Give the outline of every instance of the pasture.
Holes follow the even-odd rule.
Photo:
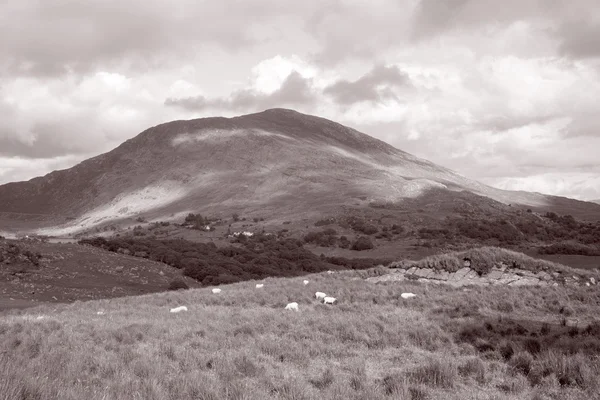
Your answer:
[[[600,310],[600,295],[596,288],[475,287],[464,289],[413,282],[369,283],[363,278],[384,272],[383,268],[371,270],[313,274],[305,278],[270,278],[221,286],[221,293],[213,293],[210,287],[121,298],[49,305],[23,310],[6,311],[0,314],[0,400],[33,399],[89,400],[128,399],[451,399],[459,400],[558,399],[570,400],[600,398],[600,326],[595,322]],[[333,305],[325,305],[314,297],[318,290],[338,299]],[[290,302],[298,302],[298,312],[283,309]],[[185,305],[187,309],[173,314],[170,309]],[[401,293],[413,293],[417,296],[404,299]]]

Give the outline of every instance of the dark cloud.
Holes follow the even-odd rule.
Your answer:
[[[34,126],[30,133],[33,140],[27,141],[14,136],[9,136],[10,132],[0,133],[0,156],[15,156],[32,159],[60,157],[61,156],[81,154],[89,154],[95,147],[90,145],[90,141],[85,139],[84,133],[79,134],[83,136],[78,140],[73,131],[73,127],[67,126],[61,126],[60,124],[42,123]]]
[[[49,111],[45,114],[33,115],[24,114],[18,108],[0,100],[0,157],[18,157],[26,159],[50,159],[58,157],[66,157],[97,153],[107,151],[121,143],[124,138],[118,135],[112,137],[116,132],[130,134],[141,131],[139,125],[146,127],[144,123],[128,125],[118,121],[112,121],[112,115],[104,115],[102,108],[77,109],[70,112]]]
[[[559,52],[563,55],[578,59],[593,58],[600,57],[600,21],[579,20],[567,23],[561,26],[559,33],[562,38],[562,41],[559,47]]]
[[[167,106],[174,106],[183,108],[190,111],[200,111],[206,109],[242,110],[255,109],[264,109],[283,106],[306,105],[311,105],[315,100],[314,94],[311,88],[311,80],[303,78],[298,72],[293,71],[285,80],[279,89],[269,94],[260,93],[252,89],[246,89],[234,92],[229,98],[220,98],[208,99],[203,96],[199,96],[183,98],[167,98],[164,103]]]
[[[413,24],[412,39],[417,40],[435,35],[446,30],[456,23],[457,16],[471,0],[421,0],[416,10]]]
[[[174,56],[185,56],[189,51],[203,46],[214,45],[229,51],[246,50],[259,40],[252,32],[253,28],[284,13],[294,13],[296,6],[286,10],[276,0],[258,0],[251,3],[227,0],[217,2],[181,0],[168,4],[161,0],[112,0],[81,2],[76,0],[50,1],[26,0],[6,0],[0,2],[0,46],[2,53],[0,68],[5,74],[45,76],[62,74],[70,72],[82,73],[95,68],[101,63],[106,66],[130,60],[141,60],[145,63],[156,64],[173,61]]]
[[[471,128],[475,130],[490,131],[497,133],[501,133],[510,130],[524,127],[536,124],[543,124],[560,117],[560,115],[551,114],[547,115],[526,115],[504,114],[502,115],[494,115],[480,118],[477,122],[472,124]]]
[[[338,104],[349,105],[364,102],[379,102],[385,99],[395,97],[392,87],[393,88],[410,86],[410,78],[396,66],[387,67],[382,65],[377,65],[369,72],[355,81],[340,80],[324,89],[323,93],[334,98]]]

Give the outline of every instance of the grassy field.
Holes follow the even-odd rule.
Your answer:
[[[216,296],[207,288],[63,305],[48,305],[26,310],[13,310],[0,313],[0,400],[25,399],[299,399],[533,399],[600,399],[600,325],[593,322],[600,310],[600,295],[596,288],[529,288],[495,287],[461,289],[410,282],[373,284],[365,281],[366,276],[384,273],[383,269],[310,275],[308,285],[303,285],[302,278],[267,278],[263,289],[256,289],[253,281],[221,286],[223,291]],[[319,305],[313,297],[316,290],[339,298],[339,303],[333,306]],[[171,315],[169,308],[185,304],[190,311]],[[299,313],[282,309],[290,301],[299,302]],[[399,295],[408,290],[418,297],[406,300]],[[579,328],[573,327],[572,320],[579,320]]]

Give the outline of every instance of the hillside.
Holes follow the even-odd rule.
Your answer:
[[[207,288],[64,305],[41,306],[33,309],[0,313],[0,398],[8,400],[37,398],[51,400],[144,398],[149,399],[336,399],[479,400],[552,399],[581,400],[600,398],[599,366],[597,360],[600,350],[598,318],[600,299],[597,288],[573,287],[544,288],[495,286],[460,289],[411,281],[374,283],[364,280],[379,270],[310,275],[304,278],[263,279],[264,287],[256,290],[254,281],[222,286],[221,294],[214,294]],[[314,291],[323,291],[338,298],[338,303],[328,307],[315,301]],[[299,312],[283,310],[288,301],[299,303]],[[170,308],[186,305],[189,311],[172,314]],[[402,299],[402,292],[416,293],[416,298]]]
[[[599,218],[600,205],[563,198],[523,192],[511,192],[495,189],[468,179],[433,163],[420,159],[360,132],[328,120],[284,109],[272,109],[263,112],[231,118],[209,118],[165,123],[146,130],[108,153],[89,159],[69,169],[55,172],[24,182],[16,182],[0,186],[0,219],[5,232],[32,231],[40,227],[52,228],[38,231],[45,234],[62,235],[140,215],[148,219],[163,220],[195,212],[229,215],[239,211],[251,216],[259,213],[268,214],[273,218],[316,218],[348,206],[364,207],[375,202],[396,203],[417,198],[433,188],[453,192],[464,190],[507,204],[519,204],[536,209],[552,209],[583,218]]]
[[[168,289],[170,282],[176,278],[182,279],[191,287],[200,287],[199,283],[190,278],[182,276],[180,271],[167,265],[142,258],[107,252],[93,247],[74,244],[55,244],[36,241],[16,241],[0,239],[0,309],[27,307],[42,303],[69,302],[127,296],[164,291]]]

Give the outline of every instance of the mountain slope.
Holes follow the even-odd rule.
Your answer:
[[[317,214],[351,204],[367,204],[372,201],[398,201],[404,198],[415,198],[431,188],[466,190],[503,202],[538,207],[548,206],[552,201],[563,201],[570,207],[575,201],[530,193],[501,191],[465,178],[452,171],[411,155],[360,132],[328,120],[284,109],[271,109],[264,112],[231,118],[207,118],[166,123],[150,128],[111,151],[85,161],[70,169],[52,172],[46,176],[0,186],[0,212],[22,214],[44,214],[73,219],[62,233],[117,219],[145,213],[155,218],[188,211],[225,212],[240,210],[247,212],[260,211],[280,215],[300,215]]]

